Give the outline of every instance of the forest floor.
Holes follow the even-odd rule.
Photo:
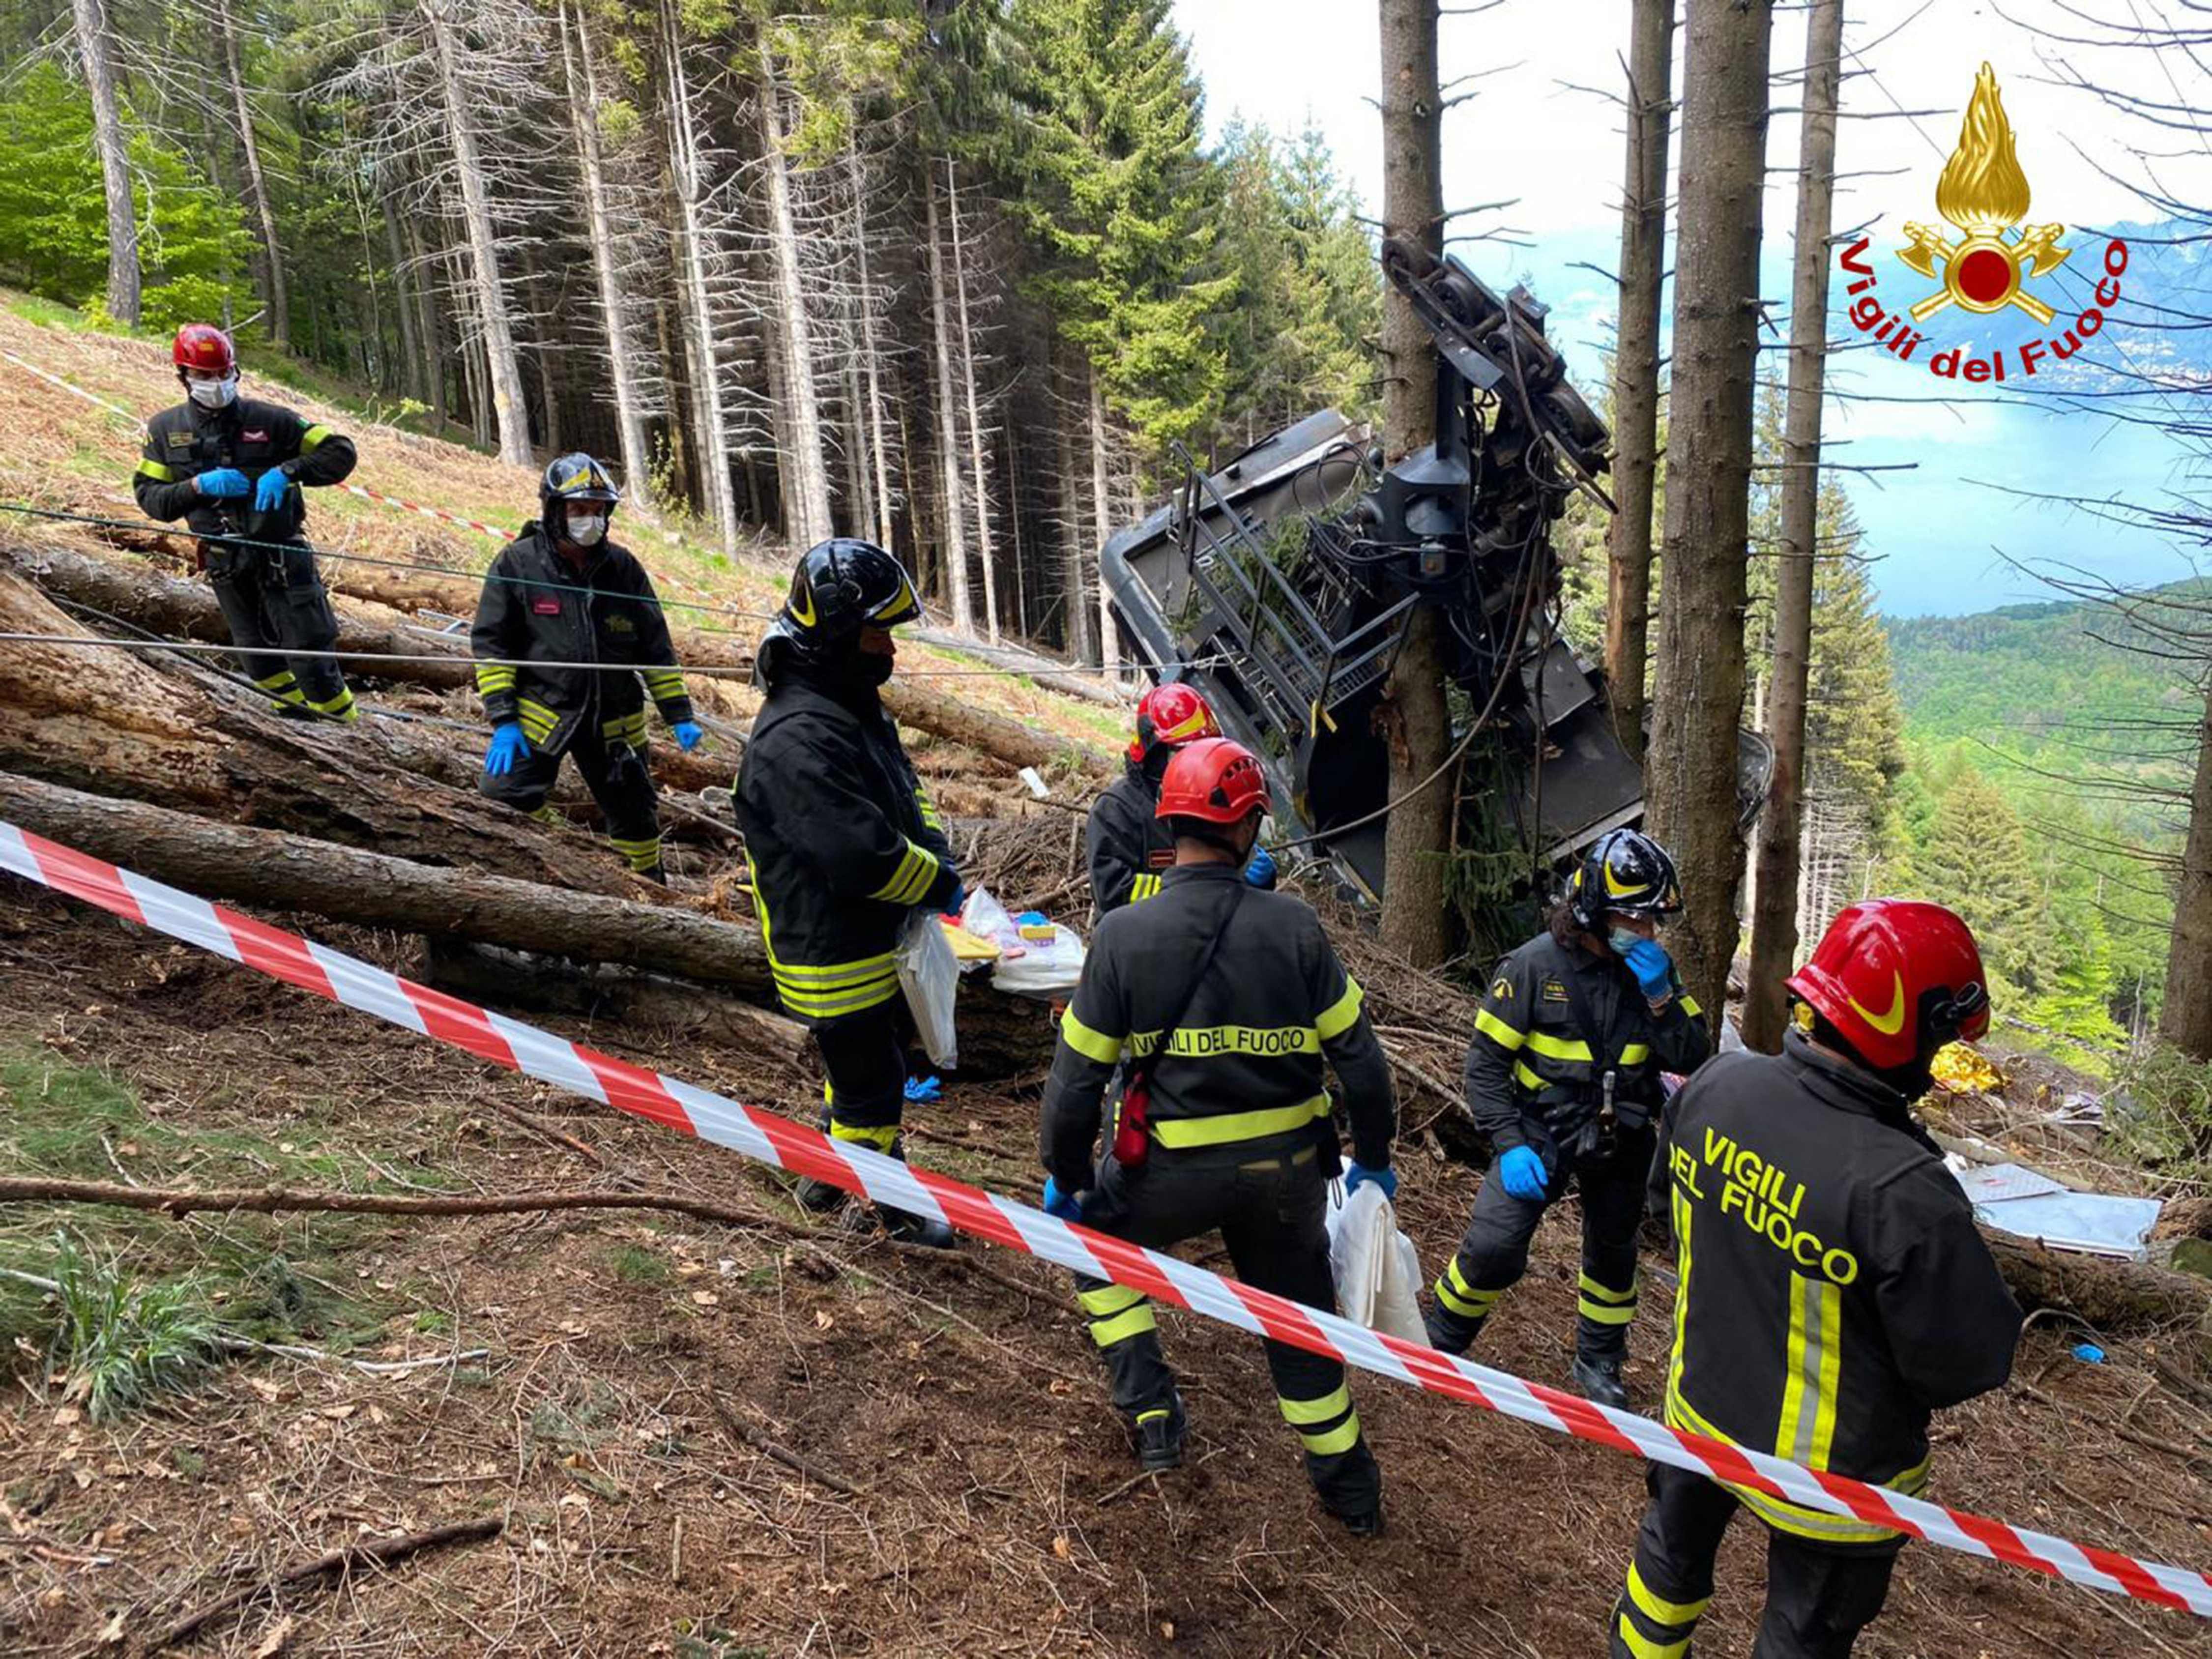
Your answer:
[[[1361,1376],[1352,1385],[1387,1477],[1389,1534],[1355,1542],[1318,1511],[1251,1340],[1172,1310],[1162,1321],[1193,1413],[1190,1465],[1139,1480],[1063,1275],[972,1240],[948,1255],[894,1248],[861,1212],[808,1217],[767,1170],[413,1037],[33,888],[0,878],[0,1170],[159,1187],[305,1186],[390,1195],[624,1191],[640,1207],[465,1218],[192,1216],[18,1204],[0,1221],[0,1653],[27,1656],[146,1652],[180,1620],[337,1549],[489,1516],[499,1533],[250,1598],[170,1650],[212,1654],[970,1655],[981,1653],[1597,1655],[1642,1507],[1642,1470],[1622,1456]],[[2075,1360],[2072,1334],[2047,1319],[2030,1328],[2012,1384],[1938,1425],[1936,1497],[2057,1534],[2200,1567],[2212,1559],[2212,1397],[2160,1377],[2157,1362],[2207,1375],[2186,1339],[2113,1340],[2102,1366]],[[1879,1659],[2205,1654],[2201,1622],[1917,1546],[1861,1653]],[[1468,1006],[1435,981],[1397,987],[1370,936],[1339,927],[1405,1083],[1402,1218],[1431,1273],[1456,1240],[1478,1182],[1424,1129],[1450,1106]],[[56,1302],[15,1274],[52,1279],[72,1250],[79,1284],[112,1281],[130,1324],[186,1315],[303,1354],[233,1351],[179,1370],[179,1388],[96,1422],[55,1357]],[[1008,789],[1005,767],[939,742],[915,748],[971,866],[1011,906],[1080,911],[1079,816]],[[128,518],[136,426],[0,362],[0,498]],[[1035,1197],[1038,1074],[994,1084],[957,1079],[911,1119],[915,1160],[1005,1194]],[[811,1120],[819,1079],[787,1057],[655,1031],[544,1016],[553,1030],[742,1099]],[[527,515],[535,479],[469,451],[358,423],[365,485],[502,524]],[[1479,1357],[1540,1382],[1567,1380],[1578,1218],[1571,1200],[1550,1219]],[[143,415],[174,396],[158,350],[0,313],[0,348]],[[333,544],[480,570],[490,539],[325,493],[314,533]],[[1700,1652],[1747,1652],[1761,1599],[1759,1529],[1733,1535]],[[1077,741],[1112,738],[1110,713],[1000,678],[976,678],[975,699]],[[780,575],[682,545],[663,562],[714,602],[768,607]],[[1649,1409],[1665,1352],[1668,1262],[1650,1255],[1630,1382]],[[415,967],[413,939],[283,916],[275,920],[403,973]],[[676,853],[679,892],[726,889],[728,858],[691,844]],[[714,1224],[646,1203],[654,1194],[734,1205],[757,1219]],[[377,692],[375,699],[466,717],[465,699]]]

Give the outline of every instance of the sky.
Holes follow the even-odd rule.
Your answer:
[[[2065,1],[1848,0],[1834,229],[1867,231],[1878,298],[1897,311],[1936,286],[1895,259],[1908,218],[1955,235],[1935,211],[1935,186],[1983,62],[1995,69],[2033,199],[2027,222],[2061,222],[2072,257],[2056,276],[2029,286],[2060,313],[2048,330],[2014,311],[1972,320],[1955,309],[1927,323],[1913,363],[1862,348],[1831,354],[1825,459],[1867,471],[1844,474],[1874,557],[1870,573],[1888,615],[1952,614],[2053,596],[2012,563],[2071,565],[2130,584],[2192,574],[2191,555],[2152,532],[2110,526],[2073,508],[2023,501],[2005,489],[2151,500],[2181,483],[2176,446],[2154,428],[2055,408],[2003,403],[1925,371],[1942,347],[2008,351],[2008,386],[2019,385],[2018,345],[2063,332],[2088,303],[2112,232],[2131,240],[2133,275],[2157,264],[2158,300],[2197,310],[2212,278],[2195,249],[2145,249],[2161,215],[2132,187],[2148,174],[2128,145],[2156,150],[2156,186],[2171,198],[2212,204],[2212,145],[2119,117],[2076,81],[2088,79],[2157,105],[2207,102],[2203,77],[2177,60],[2175,82],[2154,55],[2045,39],[2099,32]],[[1598,404],[1613,312],[1623,152],[1618,93],[1627,40],[1627,0],[1506,0],[1494,9],[1442,21],[1440,74],[1448,91],[1474,94],[1445,112],[1443,193],[1447,210],[1517,198],[1510,208],[1455,221],[1453,252],[1496,288],[1522,281],[1553,308],[1549,325],[1585,396]],[[1240,118],[1286,133],[1316,125],[1370,215],[1381,201],[1378,37],[1370,0],[1176,0],[1175,16],[1204,85],[1210,133]],[[1793,73],[1804,58],[1805,12],[1778,8],[1771,58],[1778,80],[1769,133],[1761,285],[1775,328],[1761,372],[1783,373],[1790,285],[1799,121]],[[2101,361],[2144,369],[2174,357],[2177,337],[2118,320],[2093,347]],[[1850,301],[1838,270],[1831,306],[1831,340],[1859,337],[1842,310]],[[2116,15],[2174,15],[2180,0],[2120,0]],[[2035,378],[2086,385],[2097,372],[2079,363]]]

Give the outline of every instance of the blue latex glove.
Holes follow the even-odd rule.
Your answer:
[[[1083,1205],[1079,1195],[1065,1193],[1060,1188],[1053,1177],[1047,1176],[1040,1205],[1048,1213],[1070,1222],[1080,1222],[1083,1216]]]
[[[1642,939],[1626,954],[1625,960],[1648,1000],[1662,1000],[1674,994],[1671,959],[1665,949],[1654,939]]]
[[[957,915],[963,908],[967,895],[964,883],[956,878],[955,889],[944,907],[944,914]]]
[[[704,733],[702,729],[696,722],[687,720],[675,723],[672,729],[672,733],[682,750],[687,752],[693,750],[703,741]]]
[[[1545,1195],[1549,1180],[1542,1158],[1532,1149],[1524,1146],[1509,1149],[1502,1157],[1498,1166],[1501,1180],[1510,1195],[1525,1200],[1540,1200]]]
[[[195,477],[194,483],[200,495],[211,499],[244,498],[253,492],[253,484],[245,473],[234,468],[219,468],[201,472]]]
[[[905,1102],[917,1103],[933,1103],[941,1100],[943,1092],[943,1081],[939,1076],[932,1075],[922,1078],[908,1078],[904,1083],[903,1096]]]
[[[503,775],[510,771],[515,761],[529,753],[529,744],[519,722],[506,722],[495,726],[491,742],[485,757],[484,769],[488,775],[495,776]]]
[[[1372,1183],[1379,1187],[1386,1199],[1395,1200],[1398,1186],[1398,1176],[1395,1170],[1386,1166],[1379,1170],[1370,1169],[1354,1162],[1346,1169],[1343,1178],[1346,1199],[1363,1184]]]
[[[272,468],[261,475],[254,489],[254,507],[257,512],[266,513],[276,510],[284,501],[291,482],[280,468]]]
[[[1255,888],[1271,889],[1275,885],[1277,876],[1277,864],[1272,854],[1263,847],[1255,847],[1243,873],[1245,881]]]

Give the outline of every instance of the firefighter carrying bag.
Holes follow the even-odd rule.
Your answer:
[[[1182,1021],[1186,1018],[1212,964],[1218,948],[1249,888],[1237,881],[1202,955],[1195,973],[1176,1012],[1161,1029],[1153,1047],[1129,1066],[1116,1115],[1110,1152],[1114,1161],[1130,1170],[1143,1164],[1148,1154],[1150,1143],[1146,1130],[1150,1086],[1153,1071],[1169,1048]]]

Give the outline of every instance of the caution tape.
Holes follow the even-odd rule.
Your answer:
[[[405,510],[434,520],[471,529],[492,537],[504,543],[516,539],[517,532],[398,497],[388,495],[352,483],[341,483],[335,487],[344,493],[381,504]]]
[[[413,982],[344,954],[0,822],[0,867],[400,1028],[796,1175],[811,1176],[894,1208],[943,1220],[956,1230],[1129,1288],[1238,1329],[1323,1355],[1430,1393],[1831,1514],[1905,1532],[1967,1555],[2008,1563],[2090,1588],[2212,1618],[2212,1575],[2087,1547],[1695,1435],[1404,1341],[1103,1234],[608,1055]]]

